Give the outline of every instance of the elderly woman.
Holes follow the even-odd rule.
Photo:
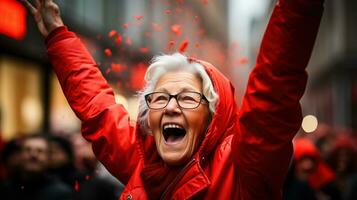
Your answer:
[[[242,106],[239,111],[234,100],[234,89],[228,79],[209,63],[186,57],[180,54],[156,56],[146,72],[147,85],[141,93],[138,122],[135,127],[130,124],[128,114],[122,105],[115,103],[113,92],[101,74],[95,62],[76,35],[63,25],[57,5],[52,0],[40,0],[35,7],[24,1],[36,20],[40,31],[45,37],[49,57],[70,105],[82,122],[82,132],[84,137],[91,142],[96,155],[112,174],[127,186],[120,199],[281,199],[281,189],[293,150],[291,141],[300,126],[301,112],[299,101],[304,92],[307,76],[305,71],[313,46],[322,14],[324,0],[281,0],[277,3],[263,40],[256,65],[250,77]]]

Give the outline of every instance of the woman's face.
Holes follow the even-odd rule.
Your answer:
[[[156,110],[149,110],[148,122],[154,136],[158,152],[163,160],[170,165],[180,165],[187,162],[197,150],[203,138],[209,122],[209,109],[207,101],[202,100],[201,104],[196,109],[181,109],[175,99],[171,98],[168,104],[164,109]],[[188,72],[170,72],[163,75],[158,81],[155,88],[154,92],[165,92],[174,95],[186,91],[192,91],[202,93],[202,84],[199,78],[193,74]]]

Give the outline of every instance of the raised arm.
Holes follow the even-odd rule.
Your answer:
[[[135,128],[130,125],[129,115],[123,106],[115,103],[113,92],[99,70],[95,62],[85,47],[77,36],[63,25],[58,7],[52,0],[36,0],[35,6],[24,0],[24,3],[33,15],[36,21],[41,34],[46,38],[46,42],[48,54],[63,91],[71,107],[82,122],[82,132],[84,137],[92,143],[94,152],[99,160],[106,166],[109,171],[125,184],[128,180],[139,161],[138,152],[136,151]]]
[[[307,76],[305,69],[308,63],[314,44],[322,14],[324,0],[279,0],[273,12],[263,39],[256,64],[250,76],[239,117],[239,126],[240,134],[235,136],[233,142],[234,161],[238,168],[241,183],[244,199],[266,199],[267,195],[273,199],[280,199],[282,186],[292,153],[292,146],[291,141],[301,125],[302,114],[299,101],[303,94],[306,86]]]

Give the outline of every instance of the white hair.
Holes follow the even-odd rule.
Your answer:
[[[179,53],[175,53],[170,55],[162,54],[164,55],[155,56],[147,70],[145,77],[146,85],[143,90],[138,93],[139,97],[139,101],[138,122],[140,124],[140,128],[145,132],[149,133],[151,132],[148,124],[148,113],[149,109],[145,101],[145,95],[154,91],[156,84],[160,77],[168,72],[179,71],[186,71],[198,76],[202,82],[202,92],[205,97],[209,103],[209,109],[212,117],[213,116],[215,109],[216,104],[218,100],[218,96],[214,89],[212,82],[207,73],[202,65],[196,62],[189,62],[187,57]]]

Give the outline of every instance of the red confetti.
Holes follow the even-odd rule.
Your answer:
[[[172,10],[165,10],[166,15],[167,14],[171,14],[172,12]]]
[[[132,17],[139,21],[140,20],[144,19],[143,18],[143,16],[139,15],[135,16]]]
[[[179,4],[183,4],[184,2],[184,0],[176,0]]]
[[[141,53],[145,53],[149,52],[149,48],[145,47],[142,47],[139,49]]]
[[[153,23],[151,24],[153,29],[156,31],[160,32],[162,29],[160,25],[155,23]]]
[[[204,5],[208,5],[208,0],[202,0],[202,2]]]
[[[126,23],[121,26],[125,29],[128,29],[129,28],[129,24],[127,23]]]
[[[112,30],[108,33],[108,37],[111,38],[118,34],[116,30]]]
[[[200,44],[198,43],[196,43],[195,46],[196,48],[200,48]]]
[[[111,66],[111,68],[113,72],[117,72],[118,73],[123,71],[127,69],[127,66],[126,65],[122,65],[118,63],[112,63]]]
[[[168,48],[169,50],[174,46],[176,42],[174,40],[170,40],[168,44]]]
[[[181,27],[181,25],[176,24],[171,26],[171,31],[177,35],[180,36],[182,32]]]
[[[91,176],[90,175],[86,175],[85,177],[85,181],[86,179],[87,181],[91,179]]]
[[[188,40],[184,40],[181,44],[179,48],[179,52],[181,53],[185,52],[187,47],[189,43]]]
[[[116,45],[119,46],[121,44],[122,40],[122,38],[120,34],[117,34],[115,41]]]
[[[132,41],[130,37],[127,37],[126,42],[127,45],[131,46],[132,45]]]
[[[239,63],[243,65],[248,64],[249,61],[247,57],[242,57],[239,59]]]
[[[77,193],[78,192],[80,188],[80,186],[77,179],[76,181],[75,179],[74,189]]]
[[[110,57],[111,55],[112,57],[112,51],[110,49],[106,48],[104,52],[106,56]]]
[[[106,68],[105,74],[109,75],[108,74],[110,73],[111,69],[109,67],[107,70]]]

